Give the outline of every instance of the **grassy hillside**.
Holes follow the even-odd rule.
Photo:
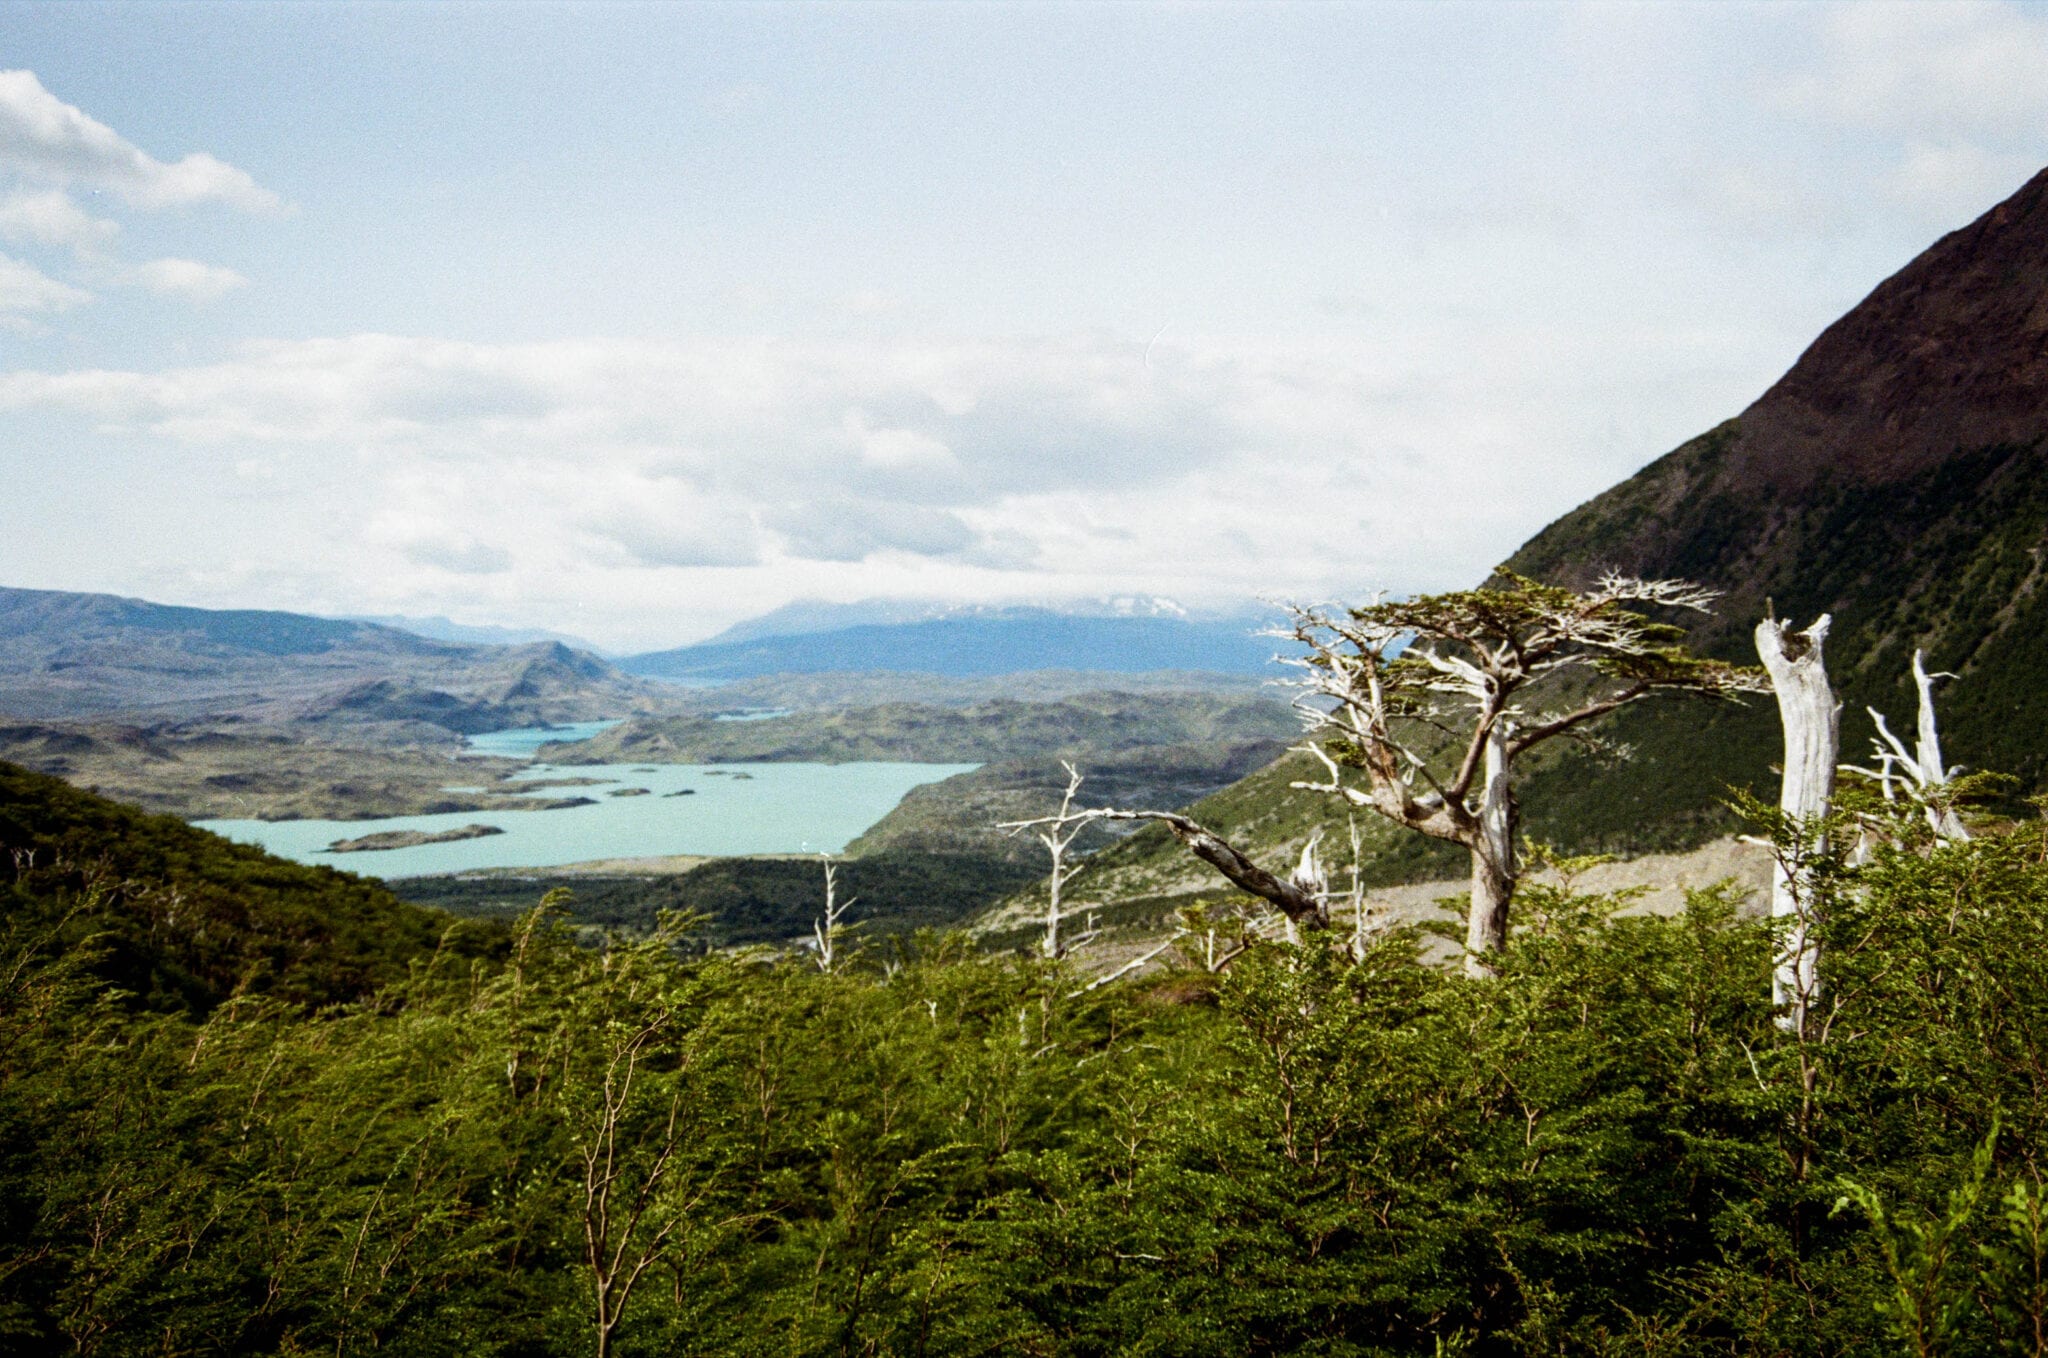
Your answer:
[[[1305,755],[1289,754],[1184,807],[1186,814],[1250,853],[1261,865],[1282,874],[1293,867],[1307,838],[1318,826],[1324,831],[1324,853],[1340,886],[1349,884],[1351,816],[1331,797],[1290,788],[1291,781],[1322,777],[1322,769]],[[1236,890],[1157,825],[1147,826],[1088,855],[1070,880],[1066,895],[1081,906],[1102,905],[1112,920],[1134,913],[1150,919],[1168,910],[1171,898],[1199,894],[1223,898]],[[1458,877],[1469,869],[1465,851],[1394,828],[1379,817],[1361,811],[1355,818],[1363,837],[1362,880],[1371,886]],[[1043,909],[1044,887],[1036,881],[997,906],[976,924],[994,936]],[[1140,804],[1088,788],[1081,799],[1083,804],[1132,806]],[[1041,850],[1023,861],[1045,864]],[[1183,809],[1153,802],[1146,809]]]

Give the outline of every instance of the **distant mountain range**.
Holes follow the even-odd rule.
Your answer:
[[[196,609],[99,594],[0,589],[0,716],[52,720],[115,715],[171,720],[204,717],[321,730],[380,740],[445,739],[455,733],[621,715],[650,705],[650,690],[597,657],[550,641],[516,646],[479,646],[433,641],[389,626],[271,611]]]
[[[1051,669],[1114,672],[1176,670],[1276,677],[1284,672],[1271,663],[1275,642],[1256,635],[1257,623],[1248,617],[1205,621],[1161,612],[1084,614],[1039,607],[998,607],[893,621],[868,622],[794,633],[763,628],[824,623],[836,616],[823,610],[745,624],[705,643],[623,658],[615,663],[626,673],[666,679],[712,682],[782,674],[882,671],[916,672],[959,677]]]
[[[180,719],[227,715],[276,723],[424,724],[462,733],[502,725],[620,715],[683,700],[673,689],[655,696],[647,678],[714,684],[779,676],[799,685],[805,676],[866,676],[865,688],[901,686],[911,674],[996,683],[983,697],[1005,691],[999,676],[1018,675],[1019,694],[1043,687],[1024,676],[1066,671],[1062,692],[1111,687],[1115,675],[1144,675],[1152,688],[1201,688],[1274,676],[1271,641],[1255,634],[1261,621],[1250,616],[1193,618],[1171,600],[1114,598],[1067,607],[950,605],[912,600],[837,604],[801,601],[729,629],[706,643],[610,660],[552,633],[456,624],[444,618],[326,618],[279,611],[199,609],[108,595],[0,588],[0,716],[46,721],[119,716]]]
[[[604,649],[574,635],[541,629],[458,623],[442,616],[419,617],[406,615],[351,615],[340,620],[370,623],[411,633],[424,638],[461,644],[514,646],[542,642],[556,642],[570,648],[602,656],[608,653]]]
[[[811,635],[864,626],[889,626],[959,618],[994,618],[1022,613],[1050,612],[1064,615],[1101,618],[1161,618],[1230,623],[1242,620],[1247,627],[1257,627],[1264,614],[1238,609],[1196,613],[1173,599],[1144,595],[1121,595],[1050,602],[1021,600],[1004,603],[967,603],[930,599],[870,599],[843,603],[812,599],[798,599],[757,617],[744,620],[695,645],[715,645],[754,641],[765,637]]]

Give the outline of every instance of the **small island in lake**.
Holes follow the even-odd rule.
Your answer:
[[[338,840],[330,844],[325,852],[339,853],[393,850],[437,843],[465,840],[505,833],[500,827],[478,824],[472,824],[439,832],[412,830],[399,830],[378,832],[353,839]]]

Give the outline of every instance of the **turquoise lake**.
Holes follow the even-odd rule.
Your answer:
[[[596,859],[686,854],[722,856],[775,853],[835,853],[893,808],[911,788],[977,768],[975,764],[866,762],[841,764],[759,763],[716,765],[536,765],[516,776],[525,781],[583,778],[604,780],[589,786],[544,788],[528,794],[540,798],[591,797],[594,805],[530,812],[466,812],[352,821],[196,821],[200,827],[287,858],[377,877],[398,877],[499,867],[541,867]],[[389,830],[443,831],[473,824],[497,826],[503,834],[395,850],[333,854],[324,850],[334,841]],[[492,732],[469,739],[475,753],[526,757],[546,741],[584,738],[612,723],[584,723],[572,728]],[[450,766],[450,786],[464,785],[459,762]],[[646,789],[645,795],[610,796],[615,790]]]

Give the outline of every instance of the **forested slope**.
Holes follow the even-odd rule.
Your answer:
[[[1709,893],[1678,918],[1611,918],[1622,902],[1529,889],[1498,980],[1482,983],[1416,963],[1417,937],[1396,931],[1350,957],[1326,944],[1259,944],[1220,976],[1193,967],[1092,990],[1085,966],[989,957],[934,935],[854,956],[828,975],[807,958],[705,953],[665,937],[585,946],[557,914],[524,918],[495,950],[425,949],[374,995],[317,1011],[251,994],[200,1011],[128,1004],[77,941],[53,937],[14,890],[0,937],[0,1347],[21,1353],[434,1355],[891,1354],[1746,1355],[2030,1354],[2048,1322],[2048,1208],[2038,1184],[2048,1133],[2048,880],[2041,825],[1930,852],[1886,848],[1852,878],[1827,877],[1821,938],[1837,1022],[1826,1032],[1788,1033],[1773,1022],[1770,933]],[[279,911],[249,911],[247,933],[293,927],[288,901],[346,903],[345,878],[219,863],[160,824],[65,801],[41,780],[13,783],[8,814],[76,857],[225,892],[246,881],[278,894]],[[197,947],[217,916],[155,914],[149,937],[173,953]],[[318,956],[285,950],[272,994],[325,988]],[[34,881],[56,902],[82,885]]]
[[[437,946],[451,918],[402,903],[380,884],[327,868],[299,865],[194,828],[172,816],[150,814],[79,790],[55,778],[0,761],[0,860],[7,926],[18,932],[47,931],[68,945],[94,938],[96,974],[148,1004],[205,1012],[235,992],[311,1005],[349,1001],[402,978],[410,961]],[[471,926],[472,943],[483,947],[482,926]]]

